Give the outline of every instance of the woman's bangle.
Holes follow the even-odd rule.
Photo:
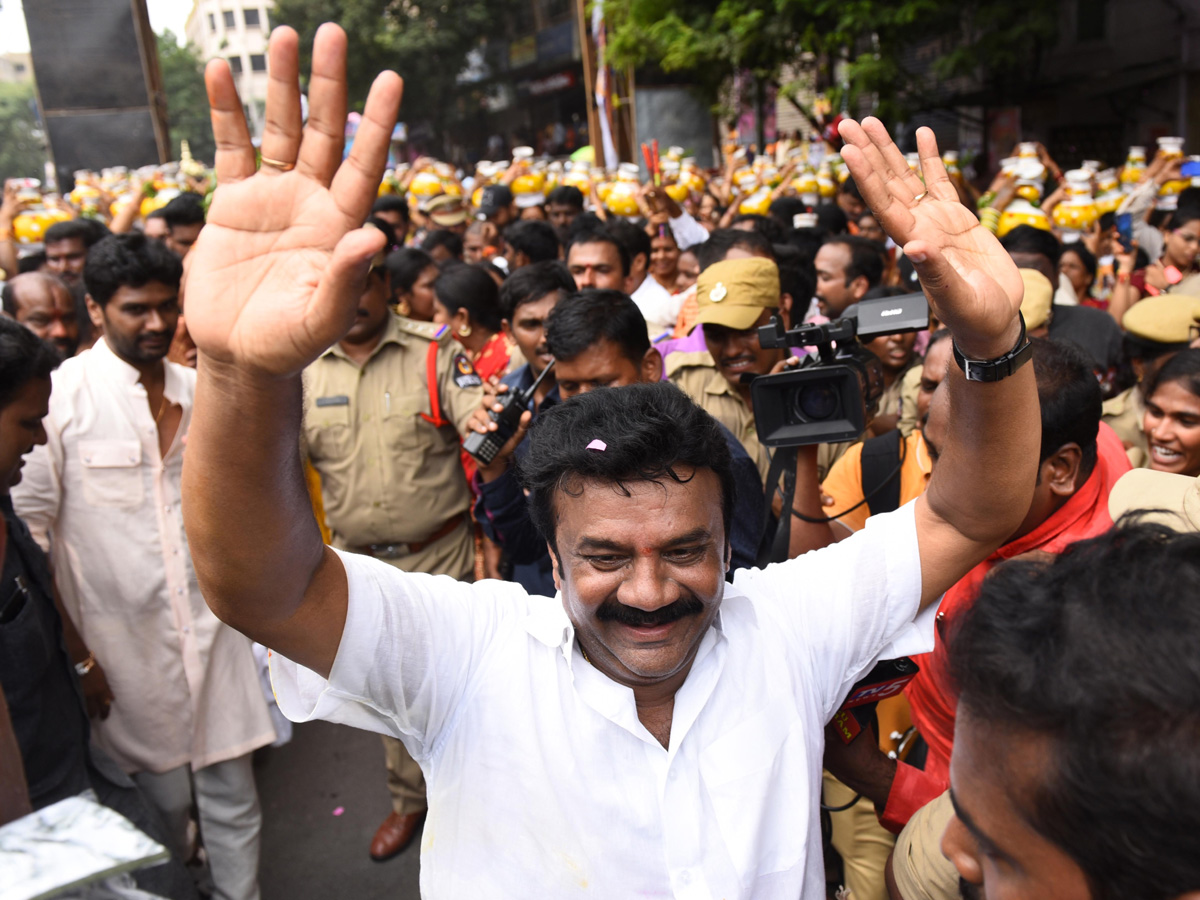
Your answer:
[[[82,677],[86,675],[96,666],[97,662],[94,653],[90,652],[85,660],[74,665],[75,670],[78,676]]]
[[[1131,273],[1125,272],[1118,272],[1116,276],[1116,280],[1118,284],[1129,284],[1131,279]]]

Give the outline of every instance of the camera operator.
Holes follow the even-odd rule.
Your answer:
[[[750,386],[755,377],[769,374],[788,359],[788,351],[782,348],[763,349],[757,330],[776,316],[788,327],[795,298],[781,294],[779,269],[774,261],[757,256],[726,259],[703,269],[697,282],[697,325],[702,325],[707,354],[674,353],[667,357],[667,378],[738,437],[747,453],[754,459],[765,482],[771,458],[766,447],[760,442],[755,422]],[[821,478],[854,441],[822,444],[818,452],[818,470]]]
[[[1161,510],[1140,521],[1125,519],[1108,533],[1072,546],[1051,563],[1028,561],[1005,564],[984,582],[978,598],[951,633],[948,664],[960,691],[949,792],[917,812],[901,835],[891,864],[893,900],[951,900],[959,897],[1092,898],[1194,898],[1200,890],[1200,858],[1194,850],[1200,823],[1194,736],[1200,728],[1200,675],[1194,662],[1200,619],[1194,599],[1200,590],[1200,479],[1134,469],[1121,478],[1110,495],[1109,510],[1114,517],[1144,509]]]
[[[551,310],[546,323],[546,350],[554,359],[558,394],[547,405],[599,388],[660,381],[663,359],[650,343],[642,314],[630,297],[619,292],[591,289],[564,298]],[[537,413],[530,411],[490,465],[480,465],[481,496],[475,513],[491,536],[516,565],[534,567],[547,578],[542,590],[545,595],[554,595],[550,554],[545,541],[531,521],[528,505],[509,460],[519,460],[529,449],[523,438]],[[763,517],[763,493],[756,466],[732,434],[721,425],[732,459],[734,486],[734,514],[731,529],[732,569],[754,565]],[[487,398],[470,425],[480,433],[495,427],[486,411],[494,408],[495,398]]]
[[[379,235],[359,228],[381,178],[402,85],[396,75],[381,73],[370,92],[349,158],[342,161],[346,45],[343,31],[327,23],[316,34],[307,131],[301,131],[296,32],[277,28],[269,45],[272,86],[259,170],[229,67],[215,59],[206,73],[219,156],[216,193],[189,270],[189,317],[201,356],[182,507],[204,596],[221,617],[270,646],[280,707],[296,719],[326,718],[399,736],[426,770],[431,806],[420,872],[427,896],[724,896],[824,896],[817,806],[824,724],[875,658],[930,647],[936,599],[1018,527],[1032,496],[1039,431],[1036,391],[1019,316],[1021,279],[1010,258],[956,197],[930,129],[918,129],[924,185],[876,120],[840,122],[846,162],[879,221],[912,261],[963,359],[942,385],[955,411],[932,482],[923,497],[831,548],[764,569],[742,570],[726,588],[734,484],[729,450],[714,420],[673,387],[658,383],[585,393],[542,413],[521,469],[536,522],[551,549],[560,598],[531,597],[518,586],[405,573],[381,561],[323,546],[313,519],[296,450],[303,406],[299,374],[349,327]]]

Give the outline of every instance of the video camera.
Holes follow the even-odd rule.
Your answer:
[[[863,343],[879,336],[920,330],[929,327],[929,308],[923,292],[862,301],[853,313],[830,323],[805,325],[786,331],[778,317],[758,329],[762,348],[815,346],[818,354],[805,357],[795,368],[754,379],[751,387],[758,439],[768,447],[792,447],[857,439],[865,431],[869,416],[873,416],[884,388],[882,364]]]

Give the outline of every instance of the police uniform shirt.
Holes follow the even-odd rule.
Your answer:
[[[453,517],[468,510],[471,498],[461,462],[459,436],[482,401],[482,386],[470,363],[443,326],[406,319],[389,313],[384,336],[361,368],[336,344],[305,370],[305,437],[312,462],[321,477],[326,516],[336,540],[350,547],[377,544],[423,542]],[[430,342],[436,343],[434,391],[427,378]],[[435,391],[444,425],[431,423]]]
[[[1148,459],[1148,443],[1143,429],[1145,410],[1144,401],[1141,394],[1140,386],[1136,385],[1105,401],[1103,405],[1102,421],[1109,425],[1116,433],[1124,445],[1131,464],[1135,467],[1145,466]]]

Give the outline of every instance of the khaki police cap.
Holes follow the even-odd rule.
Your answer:
[[[1129,471],[1118,480],[1111,490],[1108,504],[1111,517],[1115,520],[1125,513],[1140,510],[1153,510],[1145,519],[1182,532],[1200,532],[1200,478],[1156,471],[1142,468]]]
[[[1044,326],[1049,318],[1053,300],[1054,288],[1049,280],[1039,271],[1021,267],[1020,271],[1024,284],[1024,297],[1021,304],[1021,311],[1028,331]]]
[[[696,293],[698,308],[697,324],[715,324],[738,330],[748,329],[756,324],[764,309],[778,309],[780,301],[780,281],[777,265],[771,260],[755,257],[723,261],[710,266],[701,272],[697,282]]]
[[[1146,298],[1138,302],[1127,311],[1122,319],[1122,326],[1129,335],[1142,340],[1163,344],[1184,344],[1188,342],[1190,329],[1200,308],[1200,298],[1171,293]]]

